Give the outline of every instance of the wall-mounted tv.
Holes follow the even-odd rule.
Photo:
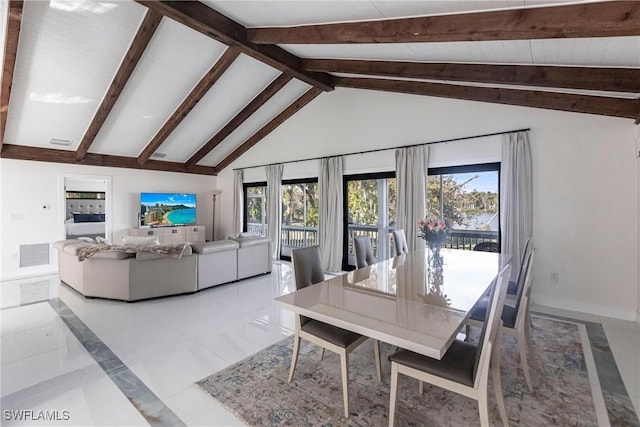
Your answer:
[[[196,224],[196,194],[172,193],[140,193],[140,221],[142,226],[167,226]]]

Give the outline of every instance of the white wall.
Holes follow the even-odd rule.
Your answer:
[[[113,168],[96,167],[5,159],[0,159],[0,238],[1,242],[0,275],[1,280],[50,272],[57,270],[55,252],[52,248],[51,265],[25,268],[19,268],[19,245],[52,242],[58,240],[58,227],[59,209],[64,210],[59,193],[59,176],[66,174],[112,176],[112,241],[119,241],[120,236],[127,234],[129,228],[137,226],[136,220],[139,209],[139,192],[188,192],[197,194],[197,222],[207,226],[207,239],[210,235],[212,200],[211,195],[216,186],[216,177],[200,175]],[[43,209],[43,205],[49,205],[49,209]]]
[[[546,305],[627,319],[637,319],[640,302],[638,287],[638,237],[639,171],[637,153],[638,128],[631,120],[455,100],[348,89],[338,89],[322,95],[282,125],[218,176],[218,185],[222,190],[217,238],[230,232],[232,212],[232,168],[412,144],[530,127],[534,172],[534,242],[539,249],[534,270],[533,301]],[[430,166],[489,162],[499,159],[498,142],[494,137],[431,146]],[[350,157],[345,162],[346,173],[393,170],[394,154],[393,150]],[[316,176],[316,162],[301,162],[285,166],[284,178]],[[260,168],[245,170],[245,181],[264,180],[264,171]],[[558,272],[559,282],[551,282],[551,272]]]

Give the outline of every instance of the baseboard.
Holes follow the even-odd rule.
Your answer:
[[[555,298],[535,297],[533,300],[533,304],[554,308],[562,310],[567,310],[579,313],[583,313],[595,316],[603,316],[623,320],[640,322],[640,312],[634,309],[623,309],[614,307],[604,306],[593,304],[588,304],[571,300]]]
[[[32,273],[24,274],[18,274],[0,277],[0,282],[10,281],[17,280],[28,279],[36,277],[53,275],[58,273],[57,267],[53,269],[45,271],[41,271]]]

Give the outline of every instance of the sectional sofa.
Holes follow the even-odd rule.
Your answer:
[[[82,249],[93,244],[77,240],[65,240],[53,243],[57,250],[60,280],[87,297],[96,297],[130,301],[194,292],[214,286],[235,281],[254,276],[270,273],[272,268],[272,245],[270,239],[262,237],[238,237],[225,240],[195,244],[187,246],[179,259],[167,256],[143,252],[132,253],[113,251],[99,252],[80,262],[78,255]]]

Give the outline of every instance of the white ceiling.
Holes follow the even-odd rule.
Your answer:
[[[5,138],[5,144],[76,150],[146,13],[146,7],[128,0],[52,0],[48,1],[25,1]],[[137,157],[198,82],[223,54],[226,46],[177,22],[164,17],[125,88],[89,150],[94,153]],[[302,58],[341,58],[413,61],[623,67],[640,68],[640,37],[603,38],[395,44],[285,45],[280,47]],[[483,1],[459,0],[435,1],[382,1],[360,0],[328,1],[306,0],[242,0],[226,1],[205,0],[204,3],[247,27],[297,25],[457,13],[484,10],[565,4],[569,2],[520,0]],[[185,162],[281,73],[277,70],[245,55],[240,55],[223,75],[158,149],[166,161]],[[311,87],[294,79],[197,164],[213,167]],[[51,138],[72,140],[70,147],[51,146]],[[635,97],[639,94],[606,94],[610,96]],[[577,93],[603,95],[593,91],[571,91]]]

